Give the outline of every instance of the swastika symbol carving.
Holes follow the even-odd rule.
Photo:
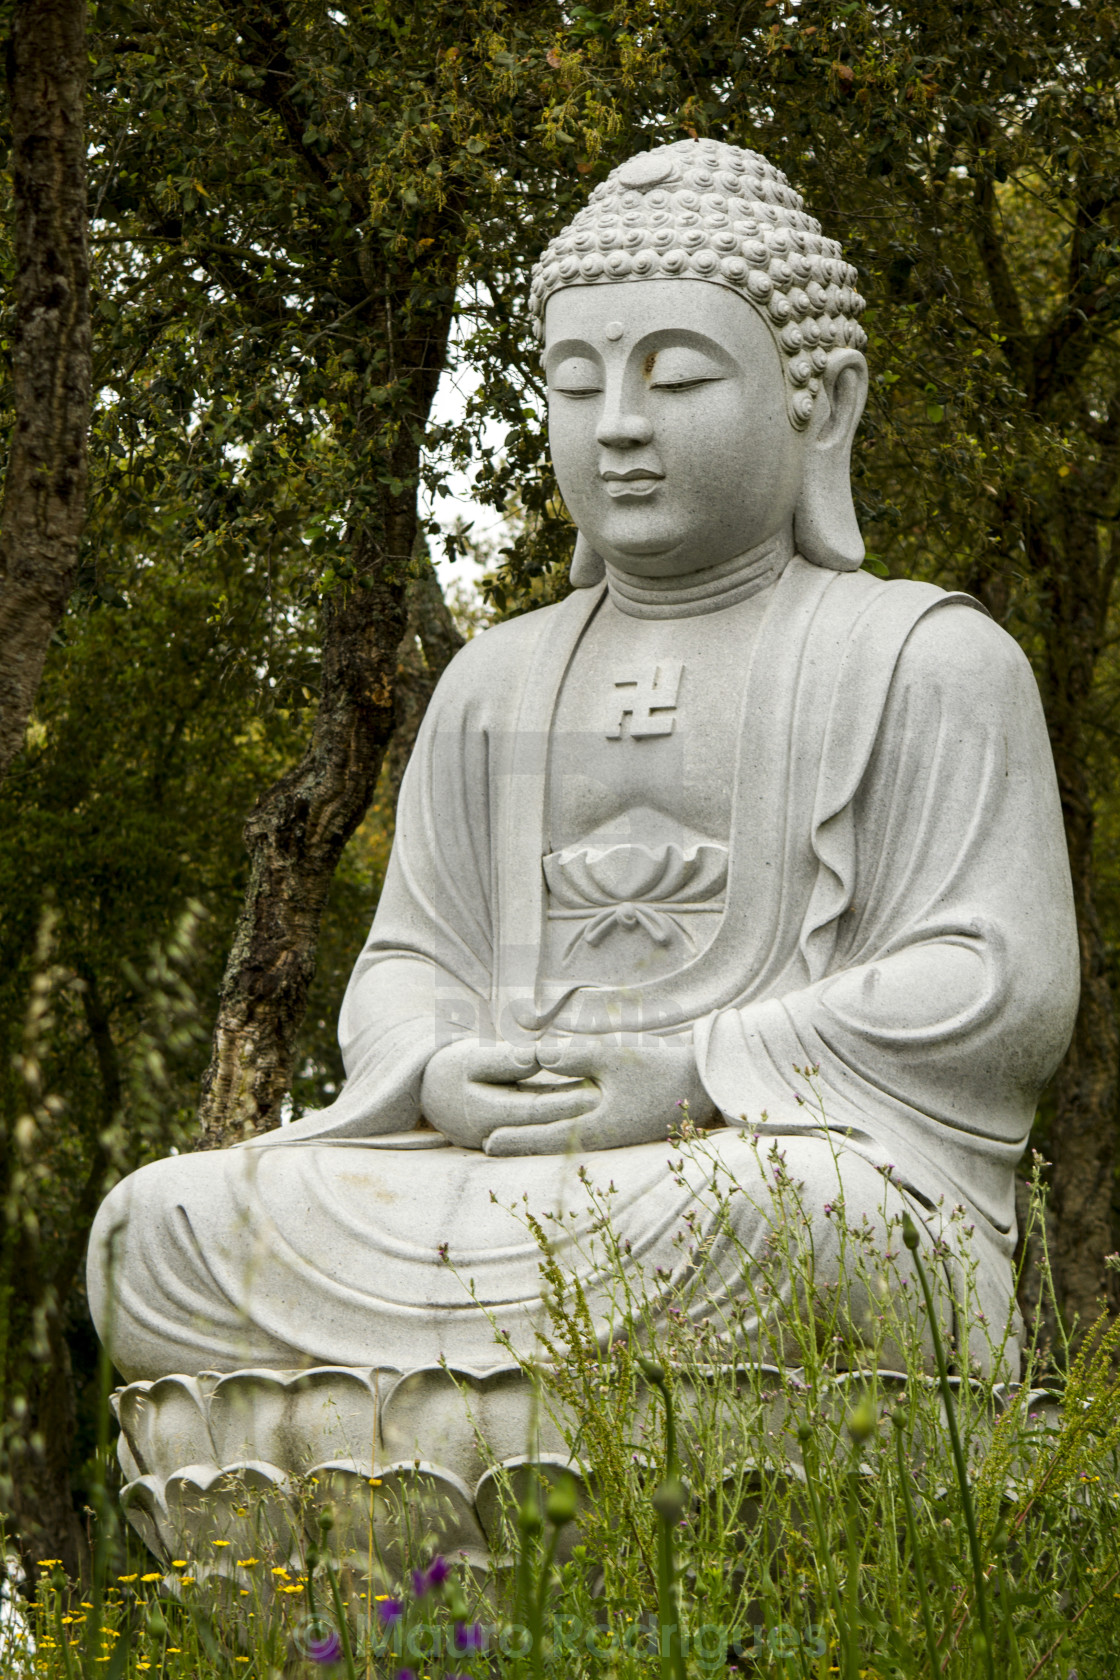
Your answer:
[[[626,717],[630,719],[628,734],[630,738],[666,736],[673,732],[679,687],[684,667],[682,662],[666,661],[654,667],[652,672],[636,677],[615,678],[617,723],[605,732],[608,739],[623,738],[623,727]]]

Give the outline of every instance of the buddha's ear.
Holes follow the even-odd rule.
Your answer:
[[[581,531],[577,536],[570,569],[570,580],[574,588],[591,588],[599,584],[605,576],[605,565],[601,557],[592,547]]]
[[[850,456],[853,439],[864,408],[868,386],[868,368],[863,353],[849,347],[830,350],[807,433],[803,483],[794,518],[795,545],[800,555],[819,567],[841,571],[856,571],[862,563],[865,551],[853,504],[850,479]]]

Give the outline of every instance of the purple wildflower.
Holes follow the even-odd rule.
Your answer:
[[[477,1623],[469,1626],[463,1623],[457,1623],[454,1630],[454,1641],[456,1649],[460,1651],[482,1650],[483,1638],[481,1625]]]
[[[426,1573],[421,1570],[412,1570],[412,1585],[414,1596],[418,1599],[423,1598],[429,1590],[429,1583]]]
[[[409,1669],[401,1669],[397,1675],[396,1680],[416,1680],[415,1670]]]
[[[341,1654],[342,1648],[339,1634],[336,1629],[331,1628],[318,1638],[310,1638],[307,1643],[307,1655],[310,1661],[320,1664],[328,1664],[336,1662]]]
[[[442,1556],[437,1555],[433,1560],[427,1572],[427,1579],[430,1587],[437,1588],[443,1585],[450,1572],[450,1567]]]
[[[404,1608],[403,1603],[399,1600],[389,1598],[378,1604],[378,1613],[382,1623],[388,1626],[394,1624],[402,1617]]]

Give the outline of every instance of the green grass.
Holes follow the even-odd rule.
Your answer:
[[[153,1675],[207,1680],[220,1675],[465,1676],[523,1680],[687,1680],[738,1673],[787,1680],[934,1680],[1115,1679],[1120,1667],[1120,1324],[1102,1319],[1075,1351],[1030,1348],[1018,1400],[1000,1408],[988,1383],[958,1379],[953,1344],[938,1331],[937,1253],[915,1256],[900,1225],[885,1278],[861,1227],[846,1228],[845,1291],[821,1291],[813,1274],[811,1232],[794,1184],[777,1173],[773,1193],[780,1240],[762,1261],[743,1259],[745,1302],[721,1315],[686,1288],[641,1291],[611,1229],[611,1192],[584,1185],[597,1212],[592,1257],[614,1274],[620,1334],[603,1345],[554,1223],[526,1218],[539,1243],[549,1314],[530,1373],[581,1468],[589,1499],[563,1482],[507,1500],[510,1566],[488,1591],[451,1557],[447,1577],[414,1589],[409,1570],[379,1599],[336,1553],[330,1512],[296,1568],[259,1550],[221,1597],[189,1563],[170,1569],[181,1585],[169,1598],[161,1570],[118,1532],[109,1496],[94,1519],[94,1577],[84,1592],[47,1565],[28,1613],[36,1649],[8,1654],[5,1673],[36,1680]],[[790,1271],[797,1279],[778,1344],[763,1337],[750,1363],[736,1344],[735,1313],[770,1306]],[[412,1519],[409,1568],[428,1569],[439,1540]],[[730,1209],[733,1187],[713,1178],[711,1210]],[[1035,1383],[1061,1395],[1061,1405],[1027,1407]],[[386,1628],[382,1614],[391,1599],[401,1612]]]

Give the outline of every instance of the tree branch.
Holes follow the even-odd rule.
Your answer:
[[[224,0],[225,11],[244,42],[242,62],[252,66],[261,78],[260,86],[242,86],[240,92],[269,107],[278,118],[293,150],[318,187],[340,186],[361,222],[368,216],[368,199],[355,191],[347,179],[336,176],[322,156],[303,140],[307,118],[300,110],[292,94],[297,78],[288,47],[291,24],[286,5],[280,0]]]
[[[1117,324],[1116,300],[1108,287],[1090,287],[1091,253],[1099,220],[1116,202],[1115,196],[1109,200],[1079,201],[1071,235],[1067,296],[1036,339],[1033,347],[1030,392],[1034,408],[1040,408],[1071,383],[1074,375],[1103,333]]]
[[[995,183],[990,177],[977,175],[974,179],[974,236],[986,279],[990,298],[1004,336],[1008,358],[1021,377],[1030,371],[1029,334],[1020,299],[996,223]]]

